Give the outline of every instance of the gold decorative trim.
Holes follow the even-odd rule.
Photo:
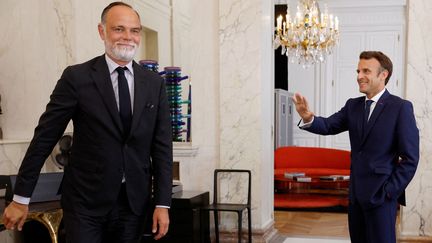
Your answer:
[[[52,241],[52,243],[58,243],[58,232],[61,221],[63,216],[62,209],[52,209],[54,210],[40,211],[33,211],[29,212],[27,217],[26,222],[33,220],[42,223],[47,229],[50,235],[50,237]],[[2,219],[0,216],[0,225],[2,225],[3,224]]]
[[[41,223],[46,227],[49,232],[52,242],[53,243],[58,243],[58,231],[62,218],[63,214],[61,209],[55,209],[57,210],[53,210],[44,212],[31,212],[28,214],[27,221],[32,220],[33,220],[37,221]]]

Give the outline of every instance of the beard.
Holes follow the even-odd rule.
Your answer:
[[[132,61],[137,51],[138,44],[132,42],[124,43],[116,42],[112,43],[108,41],[105,43],[106,51],[106,52],[112,56],[112,57],[121,61],[128,62]]]

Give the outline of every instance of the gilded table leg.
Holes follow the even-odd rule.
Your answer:
[[[52,242],[53,243],[58,243],[58,231],[62,218],[62,211],[61,209],[57,209],[57,210],[45,212],[43,213],[33,213],[29,214],[28,219],[32,219],[37,221],[41,223],[48,229]]]

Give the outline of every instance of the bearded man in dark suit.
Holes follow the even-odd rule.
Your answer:
[[[6,228],[21,230],[28,212],[28,204],[44,162],[63,133],[70,119],[74,124],[73,142],[69,162],[64,171],[61,201],[66,232],[66,239],[68,243],[127,242],[139,243],[146,217],[153,217],[152,229],[156,239],[163,237],[168,231],[169,220],[168,209],[171,203],[172,177],[172,140],[169,107],[163,79],[157,74],[146,70],[132,60],[140,43],[142,29],[139,15],[129,4],[114,1],[103,10],[98,28],[99,34],[105,45],[105,54],[87,62],[66,68],[52,93],[50,100],[36,127],[34,135],[18,173],[13,200],[5,210],[3,217]]]

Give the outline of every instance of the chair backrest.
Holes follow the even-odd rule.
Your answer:
[[[241,203],[244,204],[251,205],[251,171],[249,170],[237,169],[216,169],[214,172],[214,198],[213,202],[215,203],[219,203],[220,201],[219,197],[220,189],[220,183],[219,183],[222,176],[226,174],[226,178],[232,183],[237,183],[234,187],[234,188],[239,189],[244,188],[245,185],[247,185],[247,203]],[[231,191],[232,195],[237,194],[237,191]],[[244,177],[247,177],[247,184],[244,183],[246,182]]]

